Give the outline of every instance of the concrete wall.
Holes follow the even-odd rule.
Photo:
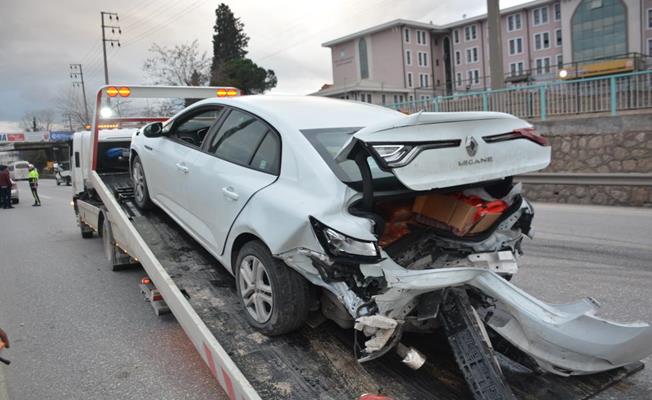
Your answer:
[[[606,116],[586,118],[561,119],[535,123],[536,130],[549,139],[552,146],[552,164],[544,172],[624,173],[652,173],[652,113],[615,116]],[[530,185],[525,186],[526,196],[535,201],[588,204],[635,206],[652,206],[652,187],[557,185]]]

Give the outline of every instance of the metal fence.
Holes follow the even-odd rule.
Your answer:
[[[488,91],[462,93],[449,96],[439,96],[431,100],[407,102],[393,104],[388,107],[409,113],[417,112],[421,110],[450,112],[459,111],[494,111],[505,112],[523,118],[545,120],[552,116],[607,112],[617,116],[618,111],[652,108],[652,70],[635,72],[608,76],[565,81],[558,81]]]

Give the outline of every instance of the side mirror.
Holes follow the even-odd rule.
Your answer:
[[[162,136],[163,128],[163,124],[160,122],[155,122],[148,125],[143,128],[143,134],[147,137],[158,137]]]

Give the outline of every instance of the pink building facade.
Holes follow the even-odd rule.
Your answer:
[[[333,85],[327,85],[313,94],[382,104],[390,104],[416,100],[420,101],[458,92],[491,89],[487,15],[481,15],[442,26],[400,19],[381,24],[322,44],[332,50]],[[581,62],[621,56],[632,53],[642,55],[643,59],[652,53],[652,0],[537,0],[501,10],[501,33],[503,68],[506,85],[555,79],[559,71]]]

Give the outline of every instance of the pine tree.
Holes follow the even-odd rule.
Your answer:
[[[228,5],[221,3],[215,11],[216,17],[216,22],[214,26],[213,45],[213,60],[211,70],[211,85],[215,85],[219,83],[220,70],[225,62],[237,59],[243,59],[247,53],[246,48],[248,44],[249,38],[243,30],[245,25],[237,18],[236,18]]]

